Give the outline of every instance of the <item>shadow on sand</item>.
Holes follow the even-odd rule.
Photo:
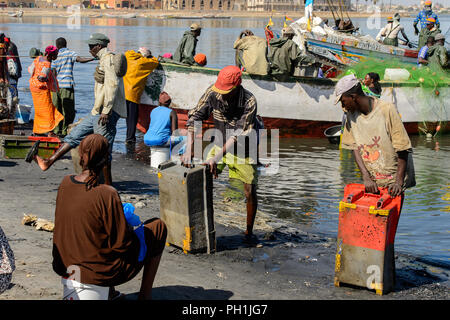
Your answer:
[[[0,160],[0,167],[12,167],[17,166],[17,162],[13,161],[4,161]]]
[[[224,290],[214,289],[205,289],[202,287],[198,287],[184,286],[178,285],[176,286],[169,286],[157,287],[152,289],[152,294],[153,300],[228,300],[233,296],[233,292]],[[137,300],[138,292],[126,294],[123,300]]]
[[[113,181],[113,186],[119,191],[124,194],[144,194],[149,195],[158,194],[159,192],[158,185],[144,183],[140,181]]]

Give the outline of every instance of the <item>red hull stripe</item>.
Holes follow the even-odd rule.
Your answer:
[[[280,137],[285,138],[324,138],[324,131],[329,127],[340,124],[339,122],[318,121],[308,120],[286,119],[263,117],[264,125],[266,129],[280,129]],[[144,133],[148,130],[150,119],[150,113],[156,106],[141,104],[139,110],[139,115],[137,129]],[[180,129],[184,129],[186,124],[188,110],[184,109],[175,109],[178,117],[178,126]],[[419,134],[418,126],[420,124],[416,122],[408,122],[404,124],[408,134]],[[211,128],[213,127],[212,117],[204,122],[203,129]],[[450,131],[450,122],[445,127],[440,129],[444,131]]]

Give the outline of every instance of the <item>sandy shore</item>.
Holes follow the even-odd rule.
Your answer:
[[[96,17],[100,15],[107,18],[107,15],[121,15],[133,13],[137,15],[137,17],[158,18],[199,16],[210,15],[243,18],[250,17],[248,18],[266,17],[270,16],[271,12],[239,11],[207,11],[185,10],[181,11],[169,10],[153,10],[139,9],[135,10],[93,9],[82,9],[80,13],[83,17]],[[21,8],[24,12],[24,16],[53,16],[57,17],[66,16],[72,14],[66,9]],[[274,18],[284,18],[285,15],[295,20],[304,16],[304,11],[289,11],[287,12],[273,12],[272,14]],[[373,16],[373,13],[361,12],[349,12],[348,15],[352,18],[361,18]],[[332,12],[321,11],[314,13],[318,16],[324,18],[333,18]],[[0,11],[0,15],[6,15],[10,12],[14,12],[20,10],[17,8],[7,8]],[[381,17],[391,16],[393,12],[380,12]],[[411,14],[402,14],[402,16],[408,17]],[[347,18],[347,14],[344,13],[344,17]]]
[[[423,263],[418,258],[398,253],[396,258],[397,280],[395,292],[379,297],[369,290],[346,287],[335,288],[333,284],[334,268],[335,239],[303,231],[300,225],[295,225],[258,213],[255,230],[260,240],[260,247],[248,247],[242,241],[242,229],[245,224],[245,203],[226,200],[215,189],[214,196],[215,220],[217,235],[217,252],[212,255],[203,254],[187,255],[175,247],[166,247],[156,279],[153,294],[154,299],[354,299],[382,300],[387,299],[449,299],[449,270]],[[73,165],[70,157],[57,162],[48,172],[41,172],[35,164],[28,164],[23,160],[12,160],[0,159],[0,224],[8,238],[16,259],[16,267],[10,289],[0,295],[0,299],[62,299],[62,290],[60,279],[53,271],[51,265],[52,233],[36,230],[32,227],[20,224],[24,213],[29,213],[53,221],[57,189],[63,177],[73,172]],[[136,209],[142,220],[159,216],[158,184],[155,172],[149,172],[149,164],[116,153],[113,158],[113,171],[114,185],[119,191],[123,202],[140,202],[141,209]],[[142,272],[130,282],[116,288],[127,295],[126,299],[134,299],[139,288]]]

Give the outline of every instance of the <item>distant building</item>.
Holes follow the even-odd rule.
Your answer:
[[[247,0],[247,11],[269,11],[273,10],[278,11],[300,11],[304,10],[304,0]],[[329,11],[330,7],[329,2],[335,10],[340,9],[340,1],[316,0],[314,2],[314,11]],[[342,2],[344,5],[344,10],[351,10],[351,0],[343,0]]]
[[[212,10],[234,10],[235,0],[162,0],[162,9],[167,10],[207,10],[205,11]]]
[[[35,0],[2,0],[1,2],[0,0],[0,5],[3,6],[14,7],[31,8],[35,7]]]

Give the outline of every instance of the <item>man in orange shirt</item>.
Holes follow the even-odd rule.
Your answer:
[[[158,67],[159,63],[158,59],[152,56],[151,52],[147,48],[141,47],[137,52],[130,50],[125,53],[127,61],[127,72],[123,79],[124,81],[125,96],[127,108],[127,132],[126,141],[127,145],[133,145],[136,140],[135,133],[136,135],[136,126],[138,121],[139,109],[139,105],[142,93],[143,93],[148,76]]]

